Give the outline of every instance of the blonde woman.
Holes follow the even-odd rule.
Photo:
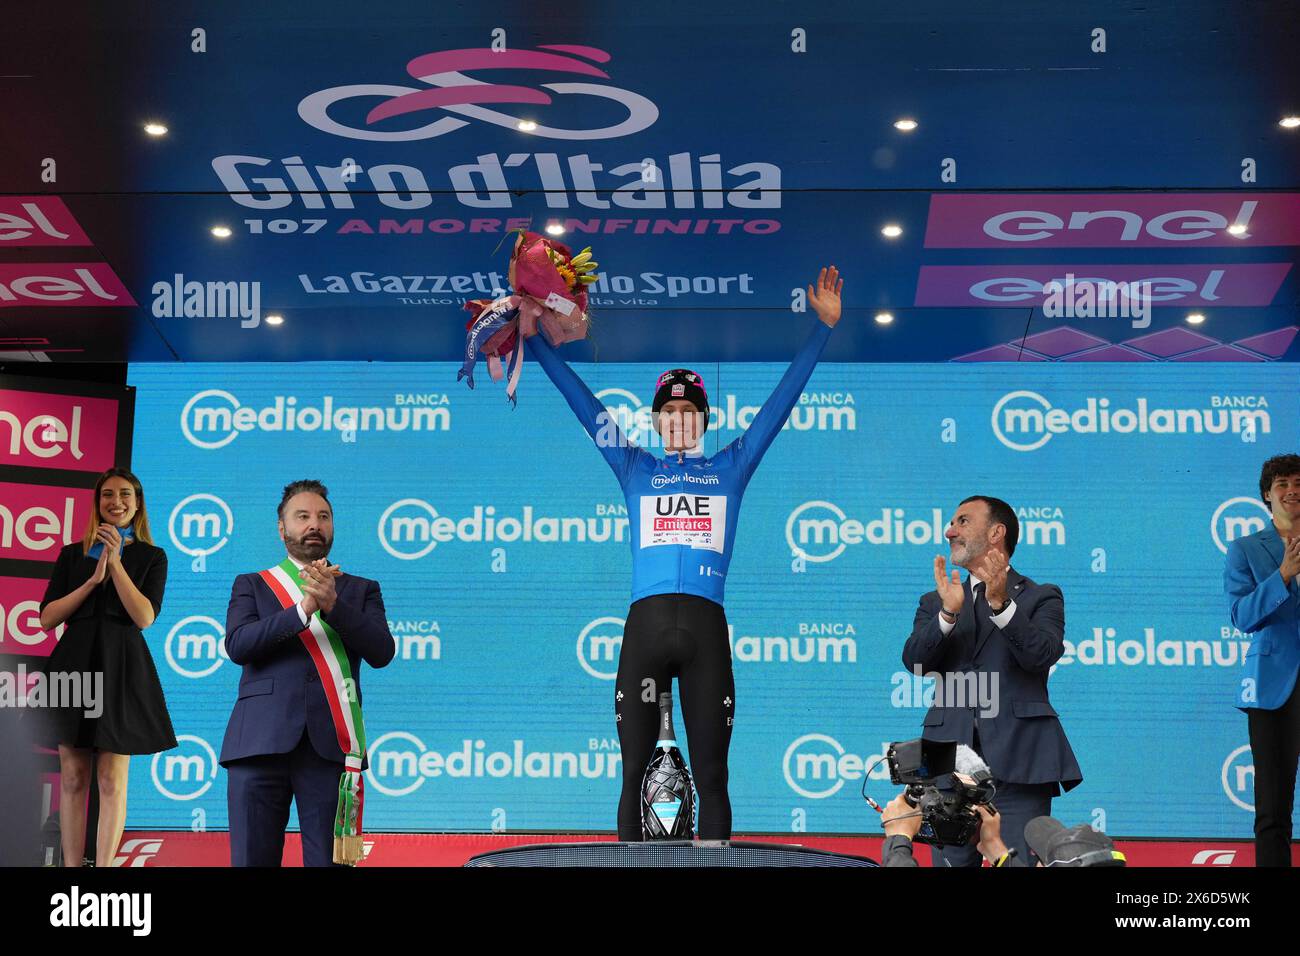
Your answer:
[[[38,741],[58,750],[60,758],[60,824],[65,865],[79,865],[85,850],[86,810],[93,753],[96,757],[100,803],[96,858],[101,867],[113,864],[125,823],[129,755],[157,753],[177,746],[158,675],[142,632],[155,621],[162,603],[167,573],[167,554],[152,542],[141,483],[129,470],[113,467],[99,476],[94,489],[94,511],[83,539],[61,549],[40,607],[40,626],[49,631],[66,622],[67,628],[47,663],[48,674],[90,674],[98,699],[54,708]]]

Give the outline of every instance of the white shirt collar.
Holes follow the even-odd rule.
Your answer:
[[[972,592],[975,587],[984,583],[980,578],[972,573],[968,573],[968,579]],[[1010,568],[1008,568],[1008,577],[1010,573]]]
[[[703,451],[701,443],[692,448],[684,450],[684,457],[689,458],[694,458],[703,457]],[[679,452],[669,452],[665,450],[665,459],[676,457]]]
[[[292,563],[300,570],[305,566],[306,562],[299,561],[299,560],[290,554],[288,556]]]

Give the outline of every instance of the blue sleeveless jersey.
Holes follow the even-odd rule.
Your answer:
[[[633,558],[632,602],[657,594],[692,594],[722,604],[742,498],[748,482],[773,439],[785,423],[813,371],[832,329],[819,320],[777,387],[746,432],[713,456],[687,456],[680,464],[676,452],[662,459],[628,441],[604,406],[540,334],[527,339],[528,347],[581,421],[619,480],[627,503]]]

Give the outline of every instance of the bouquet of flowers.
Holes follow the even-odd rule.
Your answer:
[[[473,315],[467,326],[466,358],[456,380],[467,379],[470,388],[474,387],[473,373],[479,357],[484,357],[494,382],[508,376],[507,399],[515,404],[523,352],[521,339],[542,332],[553,346],[586,338],[590,327],[587,286],[598,279],[589,246],[575,256],[565,244],[520,228],[513,250],[507,276],[514,293],[494,300],[470,300],[464,306]]]

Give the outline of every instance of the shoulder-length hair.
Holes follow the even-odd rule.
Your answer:
[[[84,551],[88,552],[95,542],[97,528],[101,524],[99,500],[102,488],[106,481],[114,477],[123,478],[131,484],[136,498],[137,510],[131,522],[133,534],[136,539],[153,545],[146,509],[144,494],[140,480],[131,472],[125,468],[113,467],[102,473],[97,480],[94,487],[92,513],[83,540]]]

